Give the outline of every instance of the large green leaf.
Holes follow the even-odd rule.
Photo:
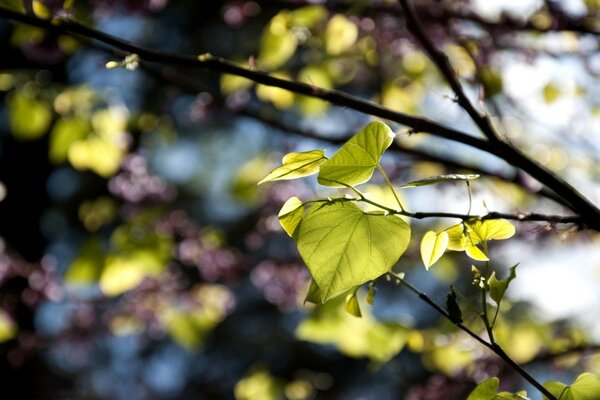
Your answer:
[[[366,213],[353,203],[345,202],[332,202],[324,204],[316,204],[309,208],[294,234],[299,251],[321,292],[321,301],[323,302],[349,289],[376,278],[389,271],[407,248],[410,238],[410,228],[404,221],[393,215]]]
[[[393,140],[394,134],[386,124],[377,121],[369,124],[350,139],[328,160],[321,165],[320,171],[318,177],[319,183],[326,186],[341,187],[345,185],[354,186],[368,181],[379,164],[381,157],[384,152],[391,144]]]
[[[315,174],[319,171],[319,166],[327,159],[324,154],[324,150],[311,150],[313,151],[288,153],[283,157],[281,166],[272,171],[257,184],[261,184],[265,182],[279,180],[294,179]]]
[[[405,188],[411,187],[415,187],[434,184],[446,182],[462,181],[466,181],[476,179],[480,176],[476,174],[450,174],[448,175],[443,175],[435,176],[413,181],[410,182],[401,186]]]
[[[600,399],[600,378],[590,373],[582,373],[570,386],[559,382],[551,381],[544,383],[544,387],[557,398],[560,400],[596,400]],[[543,399],[547,400],[548,399],[545,395]]]
[[[522,391],[517,393],[501,392],[497,392],[499,385],[499,378],[494,377],[481,382],[473,391],[466,400],[530,400],[527,396],[526,392]]]
[[[422,260],[426,268],[427,269],[437,261],[444,253],[448,245],[449,240],[448,233],[444,231],[437,233],[429,230],[423,237],[420,248]]]

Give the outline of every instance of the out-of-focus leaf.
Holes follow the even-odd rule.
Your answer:
[[[341,187],[345,185],[354,186],[366,182],[372,177],[374,170],[378,167],[380,159],[385,151],[392,143],[394,135],[390,128],[386,124],[376,121],[367,125],[351,138],[328,160],[322,164],[318,177],[319,183],[326,186]]]
[[[52,112],[50,106],[46,103],[36,99],[24,89],[11,93],[8,100],[9,116],[10,126],[12,133],[16,138],[24,140],[34,140],[43,136],[49,128],[52,120]]]
[[[278,379],[270,375],[267,371],[261,370],[257,370],[240,380],[235,386],[234,392],[235,400],[282,400],[284,395],[283,382]]]
[[[327,89],[331,89],[333,85],[330,77],[325,68],[314,65],[309,65],[300,71],[297,76],[297,81],[304,83],[320,88]],[[329,107],[329,103],[320,99],[308,96],[298,95],[297,98],[299,107],[304,114],[310,116],[316,116],[325,112]]]
[[[302,27],[310,29],[323,20],[327,16],[327,11],[325,7],[317,5],[310,5],[308,6],[302,7],[295,10],[291,13],[291,21],[294,26]]]
[[[49,158],[52,163],[59,164],[67,161],[70,146],[77,141],[85,138],[91,132],[91,127],[86,119],[78,117],[64,117],[57,121],[50,133],[50,141]]]
[[[473,245],[466,248],[465,253],[471,258],[478,261],[489,261],[489,258],[475,245]]]
[[[358,37],[358,27],[350,20],[342,14],[335,14],[329,21],[324,35],[326,52],[331,55],[335,56],[344,53],[353,47]]]
[[[374,279],[389,271],[407,248],[410,237],[410,229],[406,223],[396,216],[365,213],[356,205],[344,202],[336,202],[328,204],[316,204],[309,208],[294,234],[300,254],[321,291],[322,303],[349,289]]]
[[[18,329],[15,323],[9,316],[5,311],[0,309],[0,343],[4,342],[16,337]]]
[[[79,250],[77,255],[68,268],[64,278],[66,284],[92,284],[97,282],[101,274],[105,264],[105,251],[102,247],[101,239],[96,235],[84,243]]]
[[[14,11],[23,13],[25,12],[25,8],[22,0],[0,0],[0,7],[1,7]]]
[[[262,68],[267,69],[277,69],[287,62],[295,53],[298,43],[297,38],[290,28],[290,15],[288,11],[282,11],[275,16],[269,23],[263,32],[260,42],[260,49],[257,61]]]
[[[545,103],[547,104],[551,104],[555,102],[562,94],[561,90],[558,87],[551,83],[549,83],[543,87],[543,98]]]

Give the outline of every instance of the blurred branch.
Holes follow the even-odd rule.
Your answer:
[[[338,106],[347,107],[363,113],[389,120],[412,128],[413,132],[426,132],[439,137],[465,144],[501,158],[509,164],[519,168],[546,186],[570,204],[570,209],[581,217],[587,227],[600,231],[600,210],[567,182],[529,157],[507,142],[484,140],[427,119],[394,111],[375,103],[339,90],[327,90],[310,85],[273,77],[267,73],[239,66],[230,61],[207,54],[197,56],[167,53],[140,46],[85,26],[71,20],[62,19],[46,20],[0,8],[0,17],[36,26],[53,32],[73,35],[99,41],[124,51],[136,54],[144,61],[176,65],[194,68],[206,69],[218,72],[231,74],[247,78],[257,83],[276,87],[328,101]]]
[[[539,354],[531,360],[524,363],[523,366],[528,365],[540,362],[545,362],[552,361],[557,359],[575,354],[586,353],[595,353],[600,352],[600,344],[589,344],[585,345],[580,345],[568,348],[564,350],[557,352],[548,352]]]

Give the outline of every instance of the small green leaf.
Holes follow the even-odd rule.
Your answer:
[[[482,382],[474,389],[468,397],[467,400],[492,400],[496,398],[497,391],[499,386],[499,378],[493,377]]]
[[[474,246],[469,246],[465,251],[466,254],[471,258],[478,261],[489,261],[489,259],[477,246],[473,245]]]
[[[326,52],[330,55],[336,56],[341,54],[352,48],[358,37],[358,27],[350,20],[341,14],[335,14],[330,20],[326,28],[324,36],[325,46]]]
[[[402,185],[403,188],[415,187],[434,184],[446,182],[460,181],[464,181],[473,180],[479,178],[479,174],[451,174],[447,175],[440,175],[409,182],[409,183]]]
[[[444,231],[437,233],[429,230],[424,236],[421,242],[420,250],[422,259],[426,269],[433,265],[444,253],[448,245],[449,240],[448,233]]]
[[[282,165],[271,172],[263,179],[258,183],[259,185],[265,182],[279,180],[294,179],[312,175],[318,172],[321,164],[327,160],[323,150],[311,150],[313,151],[288,153],[282,158]]]
[[[510,268],[510,275],[506,279],[502,280],[497,280],[496,276],[494,271],[488,280],[488,284],[490,288],[490,295],[493,300],[499,305],[511,281],[516,278],[516,270],[518,264]]]
[[[513,224],[503,219],[491,219],[482,221],[480,220],[471,221],[466,223],[470,231],[470,235],[471,239],[474,243],[483,242],[490,240],[501,240],[511,238],[515,233],[515,228]]]
[[[321,291],[321,301],[323,302],[349,289],[379,277],[390,270],[407,248],[410,237],[410,228],[404,221],[393,215],[381,215],[364,212],[354,203],[335,201],[327,204],[316,204],[309,208],[294,234],[300,254]]]
[[[354,186],[368,181],[372,176],[375,168],[379,167],[379,162],[385,150],[391,145],[394,135],[390,128],[384,123],[376,121],[371,123],[366,126],[350,139],[328,160],[322,164],[318,177],[319,183],[326,186],[341,187],[345,185]]]
[[[462,317],[462,313],[458,304],[456,300],[456,294],[452,286],[446,297],[446,309],[450,317],[450,320],[455,324],[463,322]]]
[[[560,400],[596,400],[600,399],[600,378],[590,373],[583,373],[570,385],[566,385],[562,383],[553,381],[546,382],[543,386],[551,393]],[[544,400],[548,400],[547,396],[543,396]]]
[[[278,215],[280,223],[288,235],[292,236],[296,228],[300,222],[302,218],[304,210],[302,201],[301,201],[296,197],[292,197],[288,199],[282,207]]]
[[[345,311],[349,313],[351,315],[358,318],[362,317],[362,315],[357,295],[358,287],[347,296],[345,306]]]

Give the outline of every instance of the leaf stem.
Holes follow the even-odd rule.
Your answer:
[[[377,165],[377,168],[384,178],[387,184],[398,204],[401,210],[401,211],[405,212],[405,210],[398,196],[396,191],[393,186],[388,176],[383,168],[379,165]]]

